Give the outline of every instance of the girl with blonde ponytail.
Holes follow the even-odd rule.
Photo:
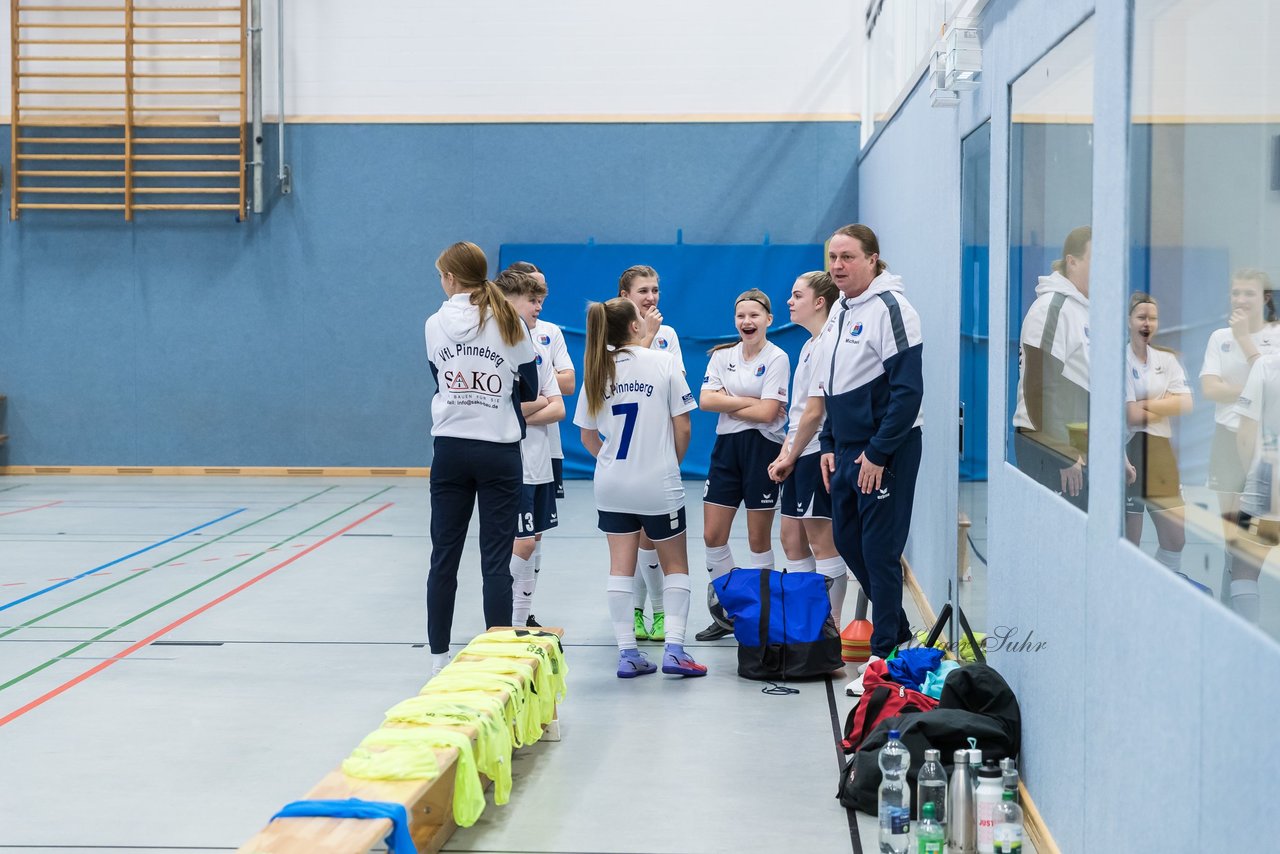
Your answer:
[[[656,672],[658,668],[637,650],[632,614],[638,548],[642,531],[655,545],[663,571],[666,633],[662,672],[695,678],[708,672],[683,649],[690,598],[683,486],[678,469],[692,434],[688,412],[696,407],[680,365],[669,354],[644,347],[642,321],[633,303],[623,297],[588,306],[583,388],[573,421],[581,428],[583,444],[596,459],[594,490],[600,529],[608,536],[610,567],[607,590],[609,609],[619,650],[617,677],[631,678]]]
[[[481,565],[485,626],[512,624],[512,578],[508,567],[520,504],[523,476],[520,443],[526,431],[520,404],[537,400],[536,354],[526,326],[498,288],[487,279],[487,261],[482,250],[473,243],[457,242],[441,253],[435,265],[447,300],[425,323],[427,357],[436,386],[431,406],[434,451],[430,476],[432,551],[427,593],[427,625],[433,673],[443,669],[448,660],[459,564],[474,505],[479,504]]]

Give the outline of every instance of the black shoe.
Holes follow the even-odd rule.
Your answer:
[[[536,621],[535,617],[531,614],[527,619],[526,623],[526,627],[535,627],[540,628],[543,626]]]
[[[701,642],[714,641],[732,634],[732,629],[724,627],[717,622],[714,622],[709,626],[695,635],[696,640]]]
[[[733,619],[719,602],[712,587],[708,587],[708,610],[714,622],[729,631],[733,629]]]

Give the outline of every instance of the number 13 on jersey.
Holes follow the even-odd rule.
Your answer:
[[[623,460],[627,457],[637,418],[639,406],[639,402],[630,402],[632,403],[616,404],[611,407],[612,413],[616,416],[622,416],[624,421],[616,460]]]

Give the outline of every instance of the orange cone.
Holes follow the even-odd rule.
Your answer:
[[[873,630],[873,625],[870,620],[860,619],[853,619],[844,629],[841,633],[842,659],[846,662],[864,662],[868,660],[871,654],[870,641]]]

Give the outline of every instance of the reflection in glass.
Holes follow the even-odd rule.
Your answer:
[[[1158,307],[1158,326],[1150,345],[1171,350],[1193,380],[1189,407],[1169,418],[1170,456],[1181,484],[1184,544],[1179,561],[1168,546],[1178,540],[1159,518],[1174,515],[1174,504],[1158,511],[1149,487],[1143,504],[1155,524],[1128,533],[1144,549],[1268,633],[1280,637],[1280,554],[1275,548],[1280,511],[1274,474],[1280,439],[1280,387],[1276,383],[1280,336],[1273,288],[1280,275],[1280,159],[1272,152],[1280,135],[1280,11],[1273,0],[1136,0],[1134,7],[1133,82],[1131,106],[1129,290],[1149,293]]]
[[[988,576],[986,558],[987,549],[988,427],[987,419],[989,346],[989,256],[991,124],[986,122],[962,140],[961,203],[961,228],[962,244],[960,338],[960,392],[961,412],[958,559],[958,603],[974,630],[980,632],[987,631]],[[953,633],[952,642],[959,641],[959,632]]]
[[[1126,422],[1128,429],[1125,460],[1126,474],[1126,536],[1137,546],[1141,541],[1145,516],[1149,512],[1158,537],[1156,560],[1181,575],[1185,535],[1182,510],[1184,506],[1178,464],[1172,443],[1173,421],[1192,410],[1192,398],[1185,371],[1175,352],[1151,344],[1159,328],[1158,304],[1149,294],[1138,292],[1131,295],[1128,312],[1129,345],[1126,349]]]
[[[1068,234],[1061,257],[1052,263],[1052,274],[1039,277],[1035,298],[1023,321],[1021,331],[1014,446],[1019,468],[1050,489],[1056,490],[1083,509],[1087,509],[1087,484],[1085,478],[1089,401],[1089,273],[1092,240],[1090,226],[1081,226]]]
[[[1089,321],[1090,264],[1092,249],[1092,20],[1085,22],[1014,82],[1011,95],[1009,321],[1010,385],[1012,389],[1009,458],[1023,473],[1080,508],[1088,509]]]

